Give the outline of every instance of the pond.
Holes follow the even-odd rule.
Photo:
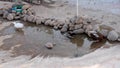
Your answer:
[[[13,56],[26,55],[32,55],[30,56],[34,57],[38,55],[48,57],[46,56],[53,57],[51,56],[62,57],[79,57],[94,51],[95,50],[99,48],[107,43],[108,43],[105,39],[104,41],[99,43],[95,43],[89,38],[85,35],[83,34],[79,35],[75,35],[73,39],[70,39],[65,36],[66,35],[60,34],[62,33],[58,30],[55,30],[50,27],[42,25],[39,25],[37,26],[33,24],[25,22],[21,22],[24,23],[25,27],[22,32],[16,31],[12,24],[1,31],[0,30],[1,36],[6,35],[13,35],[13,37],[8,39],[4,40],[4,44],[0,47],[0,50],[12,50]],[[53,47],[54,48],[50,50],[48,49],[44,46],[47,42],[51,42],[57,44]],[[19,46],[16,45],[21,45]]]

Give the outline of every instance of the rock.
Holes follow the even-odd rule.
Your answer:
[[[75,25],[74,28],[75,30],[78,29],[82,28],[83,24],[77,24],[79,25]]]
[[[65,23],[65,21],[57,21],[58,23],[58,25],[63,26]]]
[[[120,36],[117,41],[119,41],[120,43]]]
[[[32,12],[28,11],[27,13],[28,15],[32,15]]]
[[[30,6],[32,5],[26,4],[24,5],[23,5],[22,9],[25,10],[26,10],[32,7]]]
[[[54,21],[53,26],[57,26],[58,24],[59,23],[55,22]]]
[[[2,21],[0,21],[0,24],[2,24]]]
[[[42,23],[42,20],[37,18],[36,20],[36,24],[39,25]]]
[[[58,25],[58,29],[62,29],[63,26],[62,25]]]
[[[88,24],[90,25],[86,25],[86,27],[84,29],[87,34],[88,32],[89,31],[93,31],[93,29],[92,25]]]
[[[3,9],[6,10],[10,9],[11,7],[12,9],[12,5],[4,5]]]
[[[35,16],[31,15],[30,16],[29,15],[27,19],[29,22],[33,22],[34,17]]]
[[[74,24],[70,23],[69,25],[69,29],[70,31],[74,30]]]
[[[70,19],[70,23],[75,24],[77,17],[78,16],[74,16],[74,17]]]
[[[27,14],[27,10],[23,10],[22,13],[23,14]]]
[[[43,17],[39,18],[41,19],[41,23],[44,24],[47,20],[47,19]]]
[[[37,17],[38,16],[34,16],[33,20],[31,21],[34,23],[36,23]]]
[[[23,17],[23,21],[27,21],[28,15],[26,15]]]
[[[56,30],[58,29],[58,26],[56,26],[52,27]]]
[[[12,13],[16,13],[16,11],[14,10],[12,10]]]
[[[100,31],[100,29],[99,25],[94,25],[93,27],[93,31]]]
[[[84,29],[79,29],[72,31],[72,34],[81,34],[85,32]]]
[[[44,23],[46,25],[50,25],[51,20],[50,19],[48,20]]]
[[[83,25],[88,25],[87,21],[83,21]]]
[[[79,17],[77,18],[75,23],[78,24],[82,24],[84,20],[82,17]]]
[[[82,17],[74,16],[74,17],[70,19],[70,23],[75,24],[82,24],[84,19]]]
[[[36,1],[38,0],[33,0],[32,2],[33,4],[40,5],[41,3],[41,1],[40,0]]]
[[[16,15],[20,15],[21,13],[20,12],[16,12]]]
[[[27,10],[29,15],[35,15],[35,11],[31,8],[30,8]]]
[[[116,31],[113,30],[109,32],[107,38],[107,39],[111,41],[114,41],[118,40],[119,35],[118,34]]]
[[[84,19],[88,19],[90,17],[87,15],[82,15],[83,20]]]
[[[19,20],[21,17],[22,16],[16,16],[13,18]]]
[[[11,13],[13,16],[14,17],[17,15],[15,13]]]
[[[3,15],[3,9],[0,9],[0,15]]]
[[[55,44],[49,42],[45,44],[45,47],[49,49],[53,49],[54,45]]]
[[[109,32],[109,30],[108,30],[103,29],[98,32],[103,35],[104,37],[108,37],[107,36]]]
[[[54,20],[49,23],[50,26],[54,26],[54,23],[56,23],[56,20]]]
[[[69,34],[71,33],[66,33],[64,35],[68,38],[70,39],[75,38]]]
[[[13,20],[14,18],[15,17],[11,14],[8,14],[7,19],[9,20]]]
[[[100,25],[100,29],[105,29],[110,31],[115,29],[112,28],[112,27],[105,25]]]
[[[3,18],[7,18],[8,14],[9,14],[7,10],[6,9],[3,13]]]
[[[68,28],[68,24],[64,24],[61,30],[62,33],[67,32]]]
[[[62,29],[63,26],[65,22],[63,21],[57,21],[58,24],[57,25],[58,29]]]

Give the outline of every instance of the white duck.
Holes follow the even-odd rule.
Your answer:
[[[14,26],[16,29],[17,30],[22,30],[24,26],[22,23],[13,22]]]

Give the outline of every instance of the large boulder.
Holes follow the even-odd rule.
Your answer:
[[[109,32],[107,38],[107,39],[111,41],[114,41],[118,40],[119,35],[118,34],[116,31],[113,30]]]

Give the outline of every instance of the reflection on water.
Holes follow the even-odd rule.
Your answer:
[[[13,52],[14,56],[23,55],[29,55],[33,56],[33,57],[38,55],[45,56],[51,56],[68,57],[73,57],[77,55],[77,56],[81,56],[89,53],[102,46],[107,42],[105,41],[101,43],[93,43],[93,41],[90,41],[92,40],[86,37],[88,36],[84,35],[77,35],[73,37],[75,38],[71,39],[71,40],[66,37],[60,33],[60,31],[55,30],[50,27],[48,27],[41,25],[37,26],[32,24],[26,24],[25,22],[25,27],[23,32],[19,32],[14,29],[13,25],[10,26],[1,31],[2,34],[0,35],[7,35],[12,34],[14,35],[13,38],[12,38],[5,40],[4,41],[4,45],[0,47],[1,50],[12,50],[12,54]],[[56,43],[56,46],[51,50],[49,50],[43,46],[48,42]],[[16,46],[19,44],[20,44],[20,46]]]
[[[120,0],[78,0],[80,6],[91,9],[99,10],[103,10],[107,12],[109,12],[120,15],[119,13],[120,11]],[[75,4],[76,4],[77,0],[67,0],[70,2],[68,3]]]

